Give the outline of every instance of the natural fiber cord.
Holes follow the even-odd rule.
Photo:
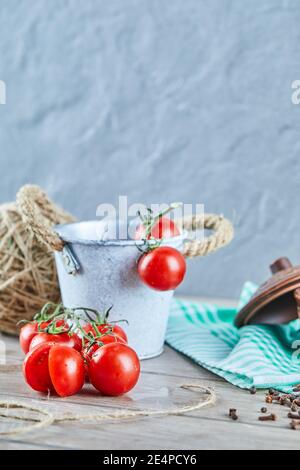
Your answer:
[[[33,422],[32,424],[2,431],[0,431],[0,436],[15,435],[33,431],[50,425],[54,423],[64,422],[103,421],[121,421],[129,419],[135,419],[145,417],[149,417],[184,414],[185,413],[198,410],[207,406],[215,404],[216,400],[216,394],[212,389],[196,384],[184,384],[179,387],[188,390],[195,389],[208,396],[206,400],[199,400],[194,404],[188,404],[163,410],[141,410],[135,411],[125,410],[127,411],[119,410],[111,412],[104,412],[100,411],[95,413],[87,414],[73,414],[56,415],[44,408],[34,406],[25,402],[13,401],[0,401],[0,417]],[[22,409],[37,412],[41,418],[25,418],[20,414],[9,415],[6,411],[11,410],[19,410]]]
[[[24,426],[21,426],[18,428],[9,429],[5,431],[0,431],[0,436],[16,435],[21,434],[42,428],[51,425],[54,421],[54,415],[47,411],[43,408],[34,406],[24,403],[13,401],[0,401],[0,417],[7,418],[11,418],[22,421],[30,421],[35,423]],[[37,413],[41,416],[36,419],[29,419],[17,414],[13,415],[9,415],[4,412],[11,409],[16,410],[25,410],[32,411]]]
[[[40,241],[46,245],[50,250],[62,251],[64,244],[52,227],[56,220],[58,215],[65,216],[65,213],[50,202],[44,192],[36,186],[27,185],[20,190],[17,196],[17,202],[24,221]],[[194,257],[207,255],[230,243],[233,238],[234,230],[230,221],[222,216],[213,214],[204,214],[204,216],[189,216],[177,220],[179,226],[190,232],[194,232],[201,229],[205,229],[214,230],[213,234],[206,238],[188,240],[185,245],[183,254],[187,257]]]
[[[227,245],[232,241],[234,234],[234,230],[230,221],[222,216],[213,214],[204,214],[204,216],[189,216],[178,220],[179,226],[181,225],[184,229],[190,232],[194,232],[197,230],[201,230],[206,229],[215,231],[214,233],[208,237],[201,239],[190,240],[185,243],[183,254],[187,257],[205,256]]]
[[[74,221],[74,218],[50,201],[45,192],[41,190],[38,186],[32,185],[24,185],[17,194],[17,204],[24,223],[28,227],[41,243],[45,244],[50,249],[57,251],[62,251],[64,244],[56,232],[51,228],[56,224],[70,222]]]
[[[59,302],[60,296],[54,258],[52,251],[38,240],[30,229],[30,225],[15,203],[8,203],[0,206],[0,331],[11,334],[18,334],[17,322],[23,319],[31,320],[35,313],[40,310],[47,301]],[[40,212],[44,214],[43,227],[48,219],[48,225],[56,223],[63,223],[73,221],[73,217],[58,208],[46,199],[41,189],[36,186],[27,185],[20,190],[17,198],[21,207],[29,209],[30,204],[26,198],[26,194],[33,193],[36,197],[40,208]]]

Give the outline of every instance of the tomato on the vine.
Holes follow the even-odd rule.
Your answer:
[[[100,333],[103,334],[108,333],[106,332],[110,331],[115,335],[116,335],[122,339],[123,339],[123,341],[127,343],[128,341],[127,335],[122,327],[116,324],[102,324],[97,327]]]
[[[46,393],[50,391],[54,391],[60,396],[70,396],[80,391],[84,383],[85,368],[83,359],[79,352],[74,349],[64,345],[50,342],[40,344],[27,353],[23,365],[23,374],[28,385],[33,389],[37,391]]]
[[[82,351],[82,354],[86,361],[90,360],[92,356],[99,348],[99,347],[103,347],[104,345],[116,343],[127,344],[125,340],[117,335],[111,334],[104,334],[104,335],[98,338],[97,339],[94,343],[90,344],[88,342],[84,343],[86,344]]]
[[[38,333],[38,323],[36,322],[26,323],[21,329],[20,332],[19,340],[22,351],[23,351],[26,355],[29,350],[30,344],[35,335]]]
[[[40,334],[45,333],[51,322],[49,321],[37,322],[39,321],[33,321],[26,324],[22,327],[20,331],[19,340],[21,348],[26,355],[30,349],[31,343],[35,336]],[[64,320],[58,320],[54,322],[55,328],[67,331],[69,327]]]
[[[141,280],[148,286],[154,289],[162,291],[171,290],[175,289],[182,281],[185,275],[186,269],[186,264],[185,259],[179,251],[171,247],[166,246],[162,246],[142,255],[138,263],[138,272]]]
[[[94,353],[101,347],[107,344],[116,343],[120,343],[127,344],[127,341],[126,341],[120,336],[113,333],[105,333],[96,339],[94,343],[89,343],[86,339],[85,342],[85,346],[82,351],[83,358],[87,361],[89,361]],[[85,325],[84,330],[93,334],[94,337],[98,336],[93,328],[91,329],[88,327],[91,326],[92,328],[92,325]]]
[[[104,323],[100,324],[101,323],[87,323],[83,328],[84,332],[93,336],[93,337],[102,336],[98,339],[104,343],[113,342],[113,340],[118,341],[119,339],[123,342],[127,343],[128,340],[125,331],[120,326],[115,324],[113,325],[108,323]]]
[[[167,217],[160,217],[158,221],[154,224],[149,233],[147,233],[147,228],[142,224],[138,225],[134,236],[135,240],[150,239],[152,238],[159,239],[171,238],[180,235],[180,231],[176,225],[172,220]]]
[[[80,352],[82,348],[82,341],[78,335],[73,331],[72,334],[64,333],[55,334],[45,333],[39,333],[35,335],[30,344],[29,350],[31,350],[40,344],[47,342],[58,343],[75,349]]]
[[[49,373],[54,389],[59,396],[64,397],[73,395],[79,392],[83,387],[85,379],[85,367],[83,359],[79,352],[74,349],[64,345],[56,344],[49,350]]]
[[[23,373],[26,381],[31,388],[39,392],[49,393],[54,392],[63,397],[72,395],[80,391],[85,381],[90,381],[102,393],[108,395],[120,395],[130,390],[137,382],[140,372],[140,364],[137,355],[127,344],[127,336],[124,330],[117,324],[108,322],[109,309],[102,315],[96,310],[86,308],[88,321],[82,326],[82,318],[75,310],[86,310],[81,308],[67,309],[60,305],[49,303],[44,306],[40,313],[35,316],[33,321],[22,327],[20,335],[20,345],[26,354],[23,364]],[[47,313],[50,307],[54,312],[50,314]],[[90,316],[91,311],[95,315],[95,320]]]
[[[23,373],[26,381],[29,386],[33,389],[40,392],[47,392],[53,390],[53,387],[49,372],[48,359],[50,350],[54,343],[47,342],[49,343],[43,343],[27,353],[23,365]]]
[[[97,349],[92,356],[88,364],[88,370],[90,381],[94,387],[104,395],[113,396],[121,395],[131,390],[136,384],[139,378],[140,372],[140,362],[135,351],[125,344],[119,343],[111,343]]]

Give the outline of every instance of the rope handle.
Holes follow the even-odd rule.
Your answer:
[[[232,240],[234,236],[234,229],[232,223],[227,219],[221,215],[211,214],[204,214],[204,216],[191,215],[175,221],[181,227],[189,232],[195,231],[201,229],[205,229],[214,230],[213,234],[205,238],[186,241],[183,250],[183,256],[191,258],[201,256],[205,256],[229,244]]]
[[[40,242],[44,243],[49,249],[61,252],[64,246],[64,242],[53,229],[53,225],[61,223],[65,223],[75,221],[72,216],[54,204],[40,187],[35,185],[26,185],[21,188],[17,194],[17,204],[23,221],[31,230]],[[192,215],[176,220],[180,227],[190,232],[202,229],[209,229],[215,232],[211,235],[203,239],[188,240],[185,243],[183,251],[184,256],[189,257],[205,256],[229,244],[233,240],[234,230],[232,225],[229,220],[220,215],[210,214],[204,214],[204,217]]]
[[[59,236],[53,229],[53,225],[64,223],[72,222],[75,220],[72,216],[56,205],[51,201],[43,190],[39,186],[26,184],[18,192],[16,198],[17,205],[24,224],[30,229],[39,241],[47,246],[51,250],[62,251],[64,244],[63,240]]]

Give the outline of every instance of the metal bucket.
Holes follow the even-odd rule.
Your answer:
[[[63,220],[72,221],[72,217],[54,204],[37,185],[24,185],[17,194],[17,203],[23,222],[39,242],[55,252],[57,268],[63,303],[68,307],[84,307],[95,308],[101,311],[113,305],[111,320],[127,319],[129,326],[124,325],[128,335],[130,345],[134,348],[142,359],[156,356],[162,352],[166,329],[170,304],[173,295],[173,291],[157,292],[143,285],[139,279],[137,271],[137,262],[140,255],[136,241],[128,240],[115,240],[105,228],[107,238],[99,236],[100,221],[74,223],[52,227]],[[220,215],[211,214],[191,215],[176,220],[176,224],[185,230],[181,236],[166,240],[163,244],[172,246],[183,252],[185,257],[205,256],[229,244],[233,238],[234,230],[230,221]],[[197,231],[203,232],[204,228],[213,233],[206,237],[197,237]]]
[[[149,288],[140,281],[137,270],[137,262],[141,254],[136,245],[144,243],[131,240],[97,240],[101,221],[90,221],[57,226],[56,231],[65,243],[63,251],[55,252],[55,256],[63,304],[67,307],[88,307],[103,311],[113,305],[109,320],[116,321],[124,319],[129,323],[121,324],[128,336],[129,345],[135,350],[142,360],[162,354],[166,331],[170,304],[174,291],[159,292]],[[180,251],[183,247],[184,235],[167,240],[162,244],[174,247]]]

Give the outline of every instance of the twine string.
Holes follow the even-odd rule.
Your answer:
[[[216,394],[211,388],[205,387],[199,384],[183,384],[179,387],[186,390],[194,389],[202,393],[207,397],[204,401],[200,399],[195,403],[191,403],[167,409],[157,410],[125,410],[127,411],[119,410],[111,412],[104,412],[100,411],[95,413],[81,414],[68,414],[56,415],[50,411],[40,407],[31,405],[24,402],[18,401],[6,400],[0,401],[0,417],[26,421],[32,421],[32,424],[18,427],[11,429],[0,431],[0,436],[16,435],[41,429],[56,423],[68,422],[103,421],[122,421],[130,419],[136,419],[144,417],[150,417],[170,415],[179,415],[198,410],[216,403]],[[17,412],[21,409],[37,413],[40,417],[32,418],[24,417]],[[12,415],[8,415],[5,411],[12,410],[16,412]]]
[[[55,418],[53,414],[43,408],[38,407],[24,403],[16,401],[0,401],[0,416],[6,418],[11,418],[20,420],[25,421],[34,421],[34,423],[16,428],[8,429],[4,431],[0,431],[0,436],[16,435],[21,434],[43,428],[53,424]],[[16,410],[26,410],[34,412],[39,414],[39,418],[25,418],[21,415],[15,414],[10,416],[3,411],[11,409]]]

